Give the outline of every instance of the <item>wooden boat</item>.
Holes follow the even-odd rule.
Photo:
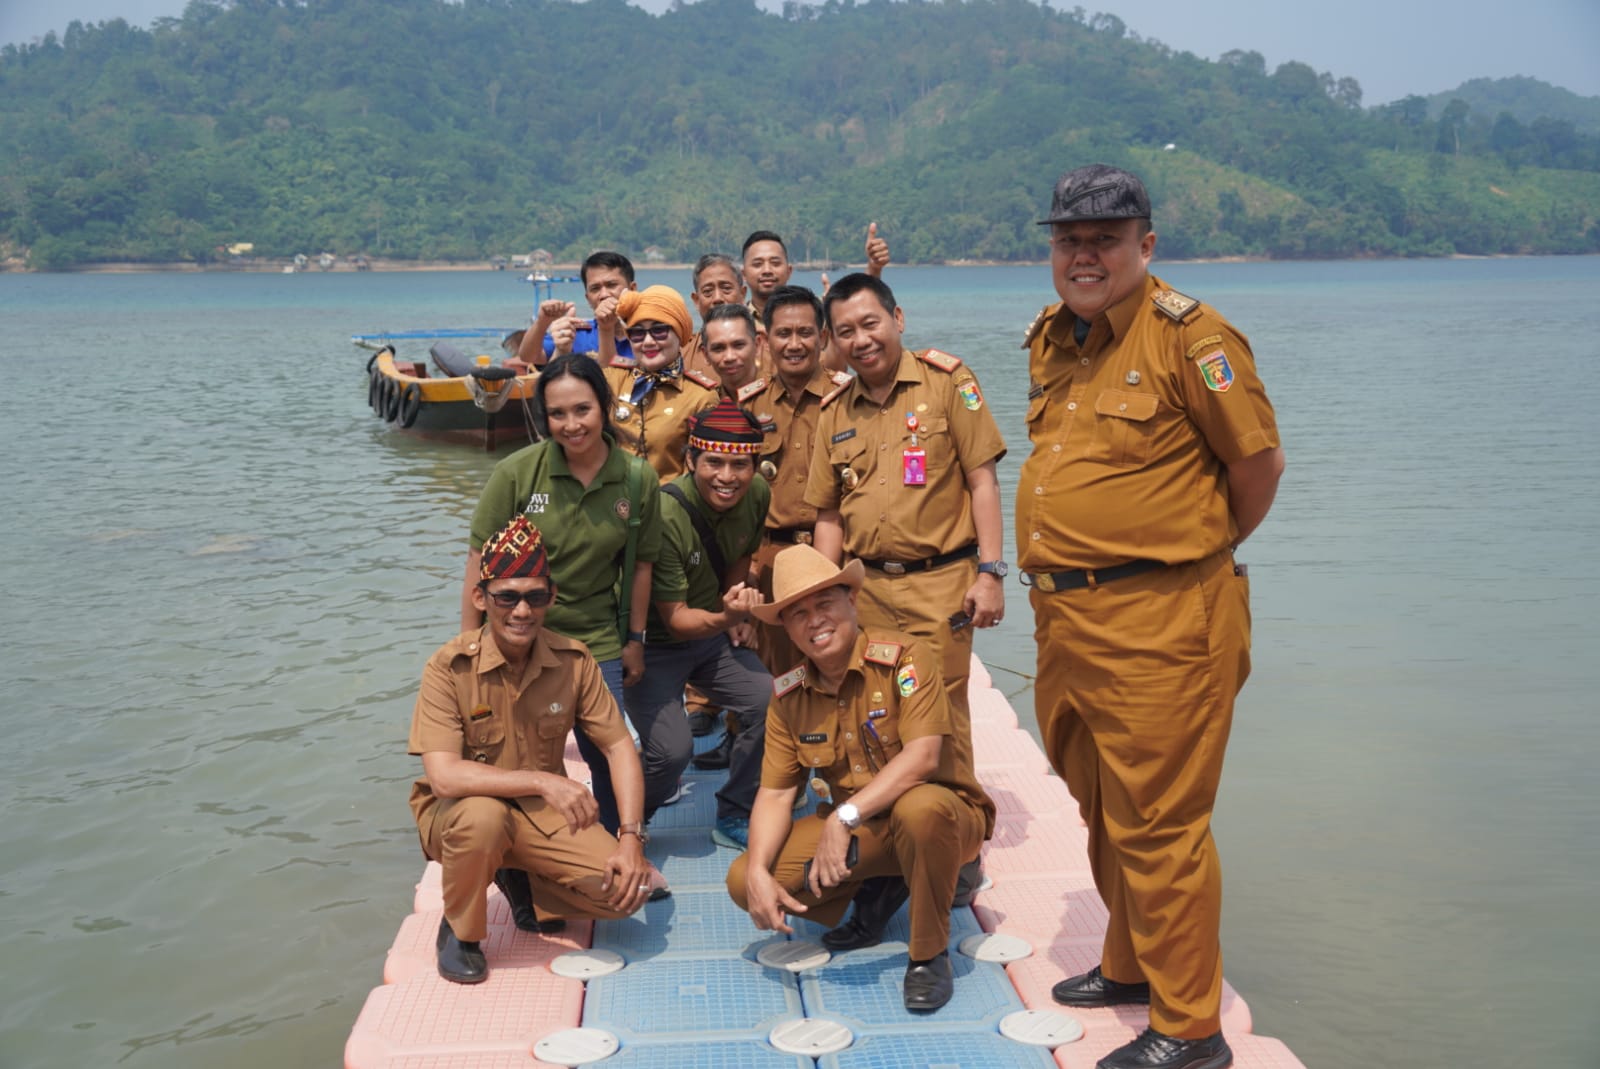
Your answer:
[[[399,430],[424,438],[474,445],[492,451],[506,444],[524,445],[536,439],[531,410],[537,371],[513,361],[498,362],[492,354],[467,354],[447,340],[435,341],[429,348],[431,363],[399,359],[392,341],[402,338],[456,338],[482,335],[467,331],[409,332],[404,335],[358,335],[352,339],[357,345],[374,350],[366,365],[369,404],[374,414]]]

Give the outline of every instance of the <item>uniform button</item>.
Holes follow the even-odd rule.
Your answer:
[[[1070,411],[1075,411],[1077,406],[1076,402],[1069,402],[1066,407]]]
[[[1119,410],[1125,411],[1127,408],[1126,402],[1119,405]]]
[[[886,477],[880,477],[879,481],[881,485],[886,483]]]
[[[854,766],[854,771],[859,772],[864,771],[861,765],[858,764]]]
[[[886,444],[880,444],[880,451],[886,450],[887,447]]]
[[[1059,453],[1062,447],[1058,442],[1052,446],[1052,451]]]
[[[853,735],[847,732],[844,736],[844,739],[848,741],[852,739]]]
[[[1087,357],[1080,358],[1080,365],[1087,366],[1090,362]]]
[[[1041,535],[1039,532],[1035,532],[1030,535],[1031,540],[1036,542],[1041,539]]]
[[[1034,491],[1035,495],[1042,495],[1044,491],[1042,486],[1036,486]]]

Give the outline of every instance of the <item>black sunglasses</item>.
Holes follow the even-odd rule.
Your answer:
[[[659,323],[648,327],[629,328],[625,333],[631,343],[642,343],[647,336],[658,342],[665,342],[673,333],[673,328],[669,325]]]
[[[513,609],[521,602],[525,601],[530,607],[535,609],[547,607],[552,600],[553,594],[548,588],[524,592],[510,591],[486,592],[487,597],[498,607],[505,609]]]

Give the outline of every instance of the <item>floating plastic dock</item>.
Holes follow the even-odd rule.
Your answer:
[[[1148,1024],[1144,1006],[1065,1011],[1049,997],[1053,983],[1097,965],[1107,914],[1093,887],[1078,806],[976,659],[970,687],[977,772],[998,807],[999,823],[984,852],[987,881],[973,904],[952,914],[950,951],[956,979],[953,1001],[933,1014],[911,1014],[900,1003],[909,923],[903,906],[879,947],[830,956],[817,944],[823,928],[796,917],[792,938],[758,930],[727,896],[723,875],[736,854],[711,843],[715,791],[726,773],[688,772],[684,799],[656,813],[646,853],[667,877],[674,894],[621,921],[574,921],[554,937],[517,931],[497,890],[489,889],[488,981],[471,987],[446,982],[435,972],[434,943],[442,912],[438,865],[428,864],[383,968],[383,985],[370,992],[345,1046],[346,1069],[537,1069],[548,1066],[600,1066],[611,1069],[1092,1069],[1099,1058],[1132,1038]],[[1254,1034],[1246,1001],[1224,983],[1221,1022],[1239,1069],[1305,1069],[1283,1042]],[[587,770],[569,740],[567,763],[573,777],[587,781]],[[699,751],[715,746],[715,735],[695,740]]]

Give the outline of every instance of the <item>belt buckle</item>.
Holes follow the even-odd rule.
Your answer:
[[[904,563],[896,561],[887,561],[882,564],[882,569],[886,574],[898,576],[906,574],[907,569]]]
[[[1052,593],[1056,592],[1056,584],[1054,575],[1051,573],[1037,573],[1032,576],[1033,580],[1033,585],[1038,589],[1047,593]]]

